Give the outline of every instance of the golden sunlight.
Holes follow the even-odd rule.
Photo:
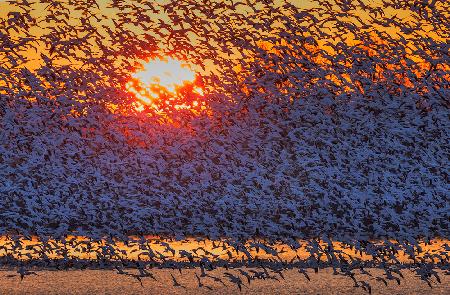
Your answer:
[[[203,89],[196,83],[197,79],[196,74],[187,63],[170,58],[163,60],[159,59],[150,61],[142,66],[142,70],[133,74],[132,79],[126,85],[127,90],[135,95],[138,100],[136,108],[137,111],[143,111],[145,105],[153,107],[157,109],[159,104],[171,105],[176,109],[188,109],[192,106],[195,107],[200,103],[194,100],[189,103],[175,104],[171,103],[176,96],[180,94],[181,90],[188,88],[193,95],[198,96],[203,96]]]

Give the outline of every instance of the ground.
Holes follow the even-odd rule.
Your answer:
[[[350,279],[346,277],[333,275],[331,269],[320,270],[316,275],[313,271],[309,272],[311,283],[294,270],[284,272],[285,280],[262,280],[252,281],[249,286],[246,282],[241,293],[235,285],[225,281],[226,286],[214,282],[210,279],[201,280],[204,284],[213,287],[212,291],[205,288],[199,288],[195,275],[199,270],[183,270],[183,276],[179,275],[178,271],[165,270],[154,270],[153,272],[158,281],[154,281],[150,278],[143,278],[143,288],[138,281],[130,276],[118,275],[115,271],[103,270],[38,271],[38,275],[27,276],[21,281],[14,271],[0,271],[0,294],[118,294],[248,294],[369,294],[360,288],[355,288]],[[448,294],[450,290],[450,276],[441,275],[442,284],[434,285],[432,289],[424,282],[414,277],[413,273],[404,271],[405,280],[399,285],[391,281],[387,287],[382,283],[374,280],[370,281],[372,286],[372,294]],[[173,287],[171,273],[175,276],[177,281],[184,287]],[[208,274],[223,276],[223,270],[214,270]]]

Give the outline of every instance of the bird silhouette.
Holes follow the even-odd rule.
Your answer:
[[[177,282],[177,281],[173,275],[174,274],[171,274],[172,282],[173,282],[173,286],[176,287],[187,288],[185,287]]]

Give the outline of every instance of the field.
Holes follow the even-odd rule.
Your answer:
[[[3,292],[14,295],[19,294],[72,294],[76,295],[87,294],[151,294],[155,293],[162,294],[308,294],[368,294],[363,289],[353,287],[353,281],[347,277],[334,275],[331,269],[323,270],[316,274],[310,270],[311,281],[308,281],[294,270],[284,272],[285,279],[280,278],[254,281],[249,284],[245,282],[241,292],[236,286],[229,283],[225,286],[211,279],[205,279],[201,282],[214,290],[210,290],[206,287],[199,288],[194,269],[183,270],[183,275],[179,275],[178,271],[162,270],[154,270],[157,281],[147,278],[142,278],[143,288],[135,278],[122,276],[113,271],[107,270],[98,270],[40,271],[37,275],[28,277],[21,282],[17,277],[7,277],[15,274],[15,272],[7,271],[0,271],[0,282]],[[405,278],[400,285],[391,281],[387,287],[381,282],[373,281],[372,286],[372,294],[421,294],[425,293],[435,295],[448,293],[449,276],[442,276],[443,280],[441,284],[435,285],[432,290],[425,282],[418,280],[411,272],[405,272]],[[170,273],[173,273],[177,280],[183,287],[174,287]],[[223,277],[224,270],[214,270],[211,275],[217,277]],[[382,275],[380,271],[371,271],[372,273]]]

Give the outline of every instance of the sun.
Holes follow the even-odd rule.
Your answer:
[[[127,91],[133,93],[138,100],[136,109],[140,111],[144,110],[145,105],[150,106],[156,109],[160,109],[161,105],[170,106],[176,109],[187,109],[198,106],[199,104],[196,98],[203,96],[203,88],[199,85],[197,75],[186,62],[170,58],[160,59],[152,60],[142,65],[141,70],[133,74],[131,79],[126,85]],[[182,93],[185,101],[179,101]]]

